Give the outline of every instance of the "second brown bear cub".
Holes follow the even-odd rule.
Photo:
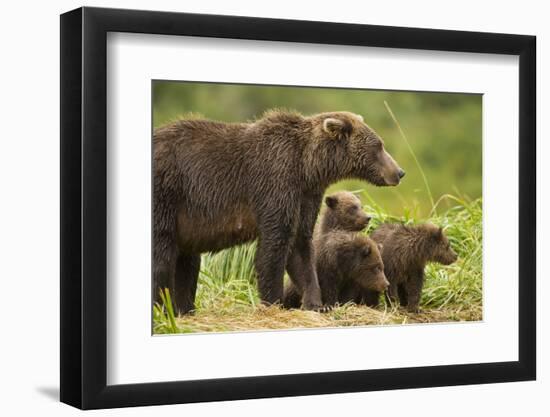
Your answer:
[[[435,262],[445,265],[449,265],[456,261],[457,255],[452,249],[449,241],[441,228],[431,224],[423,224],[416,226],[408,226],[397,224],[382,224],[371,234],[371,238],[383,246],[381,251],[386,275],[390,283],[388,290],[388,297],[393,301],[399,300],[401,305],[406,306],[409,312],[418,312],[420,299],[424,280],[424,270],[427,262]],[[379,292],[363,291],[362,302],[372,306],[378,304]],[[358,298],[356,293],[354,298]]]
[[[389,284],[384,274],[384,269],[378,245],[371,239],[358,233],[366,228],[370,219],[362,209],[360,200],[350,192],[339,192],[325,198],[327,207],[315,229],[313,240],[315,263],[323,304],[331,307],[340,301],[340,293],[347,292],[346,288],[350,287],[368,290],[384,291]],[[301,306],[302,291],[291,282],[285,288],[283,305],[288,308],[297,308]]]

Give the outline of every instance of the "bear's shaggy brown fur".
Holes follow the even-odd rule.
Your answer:
[[[318,227],[315,228],[315,233],[325,235],[330,232],[340,230],[340,231],[357,232],[364,230],[367,226],[371,218],[363,211],[361,200],[351,192],[344,191],[340,191],[325,197],[325,203],[327,206],[323,213]]]
[[[401,305],[406,306],[409,312],[418,312],[420,299],[424,280],[424,270],[427,262],[435,262],[448,265],[456,261],[457,255],[452,249],[449,241],[441,228],[431,224],[423,224],[416,226],[408,226],[396,224],[382,224],[371,234],[371,238],[383,246],[381,251],[386,275],[390,283],[387,293],[389,299],[395,302],[399,299]],[[360,291],[356,288],[356,292],[350,291],[347,296],[371,306],[379,304],[379,292],[366,291]]]
[[[359,236],[357,232],[364,230],[367,226],[370,218],[362,209],[360,199],[350,192],[340,191],[325,198],[326,207],[318,224],[315,228],[313,241],[316,269],[322,294],[322,301],[327,305],[331,306],[340,301],[339,292],[347,293],[349,287],[356,285],[360,288],[374,290],[384,288],[387,281],[383,273],[383,267],[378,248],[373,248],[374,243],[369,239]],[[291,282],[285,287],[283,304],[287,308],[298,308],[301,304],[301,291]]]
[[[371,239],[361,234],[337,231],[326,234],[323,243],[315,246],[316,264],[317,274],[321,290],[323,303],[327,306],[333,306],[340,301],[340,293],[347,293],[349,288],[359,288],[363,290],[383,291],[390,285],[384,274],[384,268],[378,245]],[[289,283],[285,289],[284,304],[285,308],[300,308],[301,293],[295,285]]]
[[[153,131],[153,170],[154,180],[153,211],[153,263],[154,293],[165,286],[171,290],[178,314],[193,310],[201,253],[216,251],[259,238],[255,262],[261,299],[266,305],[282,301],[285,267],[292,280],[303,292],[303,304],[306,309],[321,308],[321,295],[312,259],[311,238],[324,191],[330,184],[345,178],[359,178],[378,186],[397,185],[404,173],[386,151],[380,137],[362,121],[362,117],[346,112],[324,113],[306,117],[296,113],[283,111],[271,111],[252,123],[225,123],[206,120],[181,120]]]

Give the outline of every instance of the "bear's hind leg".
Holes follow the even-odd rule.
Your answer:
[[[175,295],[174,293],[175,306],[177,314],[185,314],[195,310],[195,300],[198,277],[200,268],[201,258],[199,254],[182,254],[180,253],[177,259],[175,275]]]
[[[399,284],[398,287],[398,292],[400,303],[401,306],[406,307],[408,303],[408,296],[407,291],[405,287],[405,284]]]
[[[169,241],[165,240],[155,240],[154,245],[153,270],[153,287],[152,302],[155,303],[161,304],[162,300],[160,295],[161,291],[168,289],[172,297],[175,292],[175,276],[176,252],[176,248],[175,244],[171,245]]]
[[[176,234],[175,227],[176,223],[174,206],[167,202],[169,199],[162,193],[162,187],[159,185],[157,176],[155,175],[153,220],[154,224],[153,231],[153,288],[152,301],[161,304],[160,292],[167,288],[173,298],[175,291],[175,269],[177,253]]]

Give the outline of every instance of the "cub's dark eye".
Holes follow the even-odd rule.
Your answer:
[[[353,206],[349,207],[347,211],[348,211],[348,213],[352,214],[352,213],[356,212],[357,208],[356,206]]]

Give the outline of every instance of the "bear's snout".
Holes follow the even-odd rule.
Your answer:
[[[384,178],[386,185],[391,186],[396,186],[400,184],[401,177],[399,171],[396,171],[390,174],[391,175],[384,176]]]
[[[440,263],[441,263],[444,265],[450,265],[457,261],[458,257],[457,253],[452,250],[445,252],[445,255]]]
[[[389,280],[388,282],[387,278],[384,278],[383,285],[382,283],[383,289],[383,291],[387,289],[390,285]]]
[[[452,251],[451,250],[450,263],[448,264],[451,264],[455,262],[458,258],[458,256],[456,252]]]
[[[369,223],[371,219],[371,217],[369,216],[363,216],[358,222],[358,226],[362,228],[365,228]]]
[[[377,290],[377,291],[382,292],[386,291],[390,284],[385,275],[383,273],[381,279],[379,279],[379,284]]]
[[[384,150],[380,155],[379,159],[381,168],[381,172],[385,185],[392,186],[397,186],[405,175],[405,171],[400,167],[387,151]]]

